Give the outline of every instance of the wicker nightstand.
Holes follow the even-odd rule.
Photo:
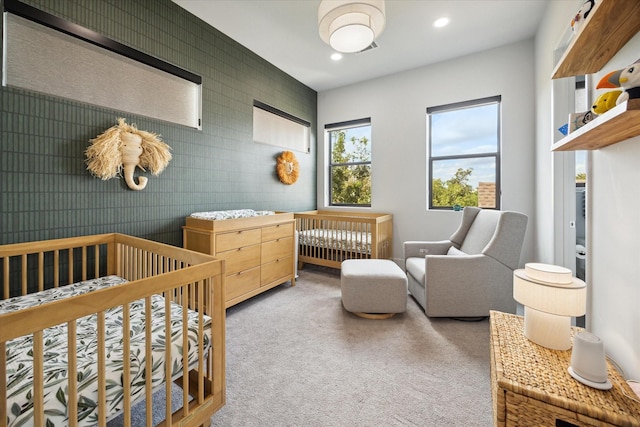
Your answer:
[[[491,363],[491,375],[493,399],[494,425],[499,426],[640,426],[640,404],[626,397],[623,393],[621,387],[628,396],[636,396],[624,380],[613,367],[609,364],[609,377],[613,384],[613,389],[606,391],[597,390],[582,384],[573,379],[567,371],[571,357],[571,350],[563,351],[550,350],[529,341],[523,334],[523,317],[492,311],[490,315]]]

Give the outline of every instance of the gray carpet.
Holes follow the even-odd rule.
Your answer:
[[[489,363],[489,321],[465,322],[448,319],[429,319],[410,296],[407,312],[386,320],[366,320],[346,312],[341,304],[339,271],[308,266],[302,271],[295,287],[283,285],[227,310],[227,404],[211,418],[214,426],[488,426],[492,423]]]
[[[282,285],[227,310],[226,344],[227,348],[227,403],[212,419],[212,426],[226,427],[405,426],[492,426],[492,412],[489,370],[489,321],[466,322],[449,319],[429,319],[410,296],[407,312],[385,320],[367,320],[346,312],[341,304],[339,270],[309,266],[302,271],[295,287]],[[154,394],[154,425],[164,418],[165,405],[164,392]],[[144,402],[139,402],[132,411],[132,426],[144,426]],[[109,427],[123,427],[124,419],[120,416],[108,423]],[[173,400],[175,407],[181,400],[180,389],[174,385]]]

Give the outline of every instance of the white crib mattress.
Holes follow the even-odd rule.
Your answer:
[[[347,230],[325,229],[311,229],[299,231],[298,236],[300,245],[351,252],[371,255],[371,241],[372,237],[370,232],[362,232]]]
[[[122,411],[124,398],[134,401],[144,398],[145,342],[145,303],[143,299],[130,303],[130,354],[131,396],[123,396],[122,375],[123,366],[122,307],[117,307],[105,312],[106,347],[107,419]],[[44,400],[46,425],[68,425],[67,356],[67,325],[63,324],[44,330]],[[32,336],[25,336],[7,342],[6,352],[7,368],[7,406],[8,426],[34,426],[32,397],[33,377]],[[97,379],[97,315],[91,315],[77,320],[77,360],[78,400],[78,426],[97,425],[98,384]],[[124,283],[124,279],[117,276],[108,276],[11,299],[0,301],[0,314],[22,309]],[[165,299],[159,295],[153,295],[151,299],[152,321],[152,379],[154,388],[165,382],[165,343],[164,324]],[[178,377],[182,371],[182,306],[172,303],[171,308],[172,341],[171,354],[172,377]],[[198,331],[198,313],[189,309],[188,318],[189,365],[197,363]],[[210,346],[211,338],[208,329],[212,318],[203,315],[205,332],[203,345],[206,353]]]

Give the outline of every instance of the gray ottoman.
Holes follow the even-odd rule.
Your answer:
[[[398,313],[406,311],[407,301],[407,277],[400,267],[393,261],[384,259],[364,259],[360,260],[346,260],[341,263],[341,281],[342,301],[346,310],[362,317],[377,319],[389,318]]]

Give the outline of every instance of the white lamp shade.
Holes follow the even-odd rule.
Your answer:
[[[375,38],[379,36],[385,26],[385,5],[384,0],[322,0],[318,8],[318,18],[319,34],[323,41],[339,52],[350,53],[361,51],[371,44]]]
[[[525,266],[525,273],[531,280],[538,282],[542,282],[559,285],[563,285],[572,284],[573,280],[572,271],[567,268],[559,266],[539,263],[527,263]]]
[[[586,284],[580,279],[574,278],[571,284],[554,285],[546,283],[535,282],[523,272],[524,270],[514,270],[513,291],[514,299],[523,305],[546,313],[563,316],[580,316],[585,314],[586,310]]]

